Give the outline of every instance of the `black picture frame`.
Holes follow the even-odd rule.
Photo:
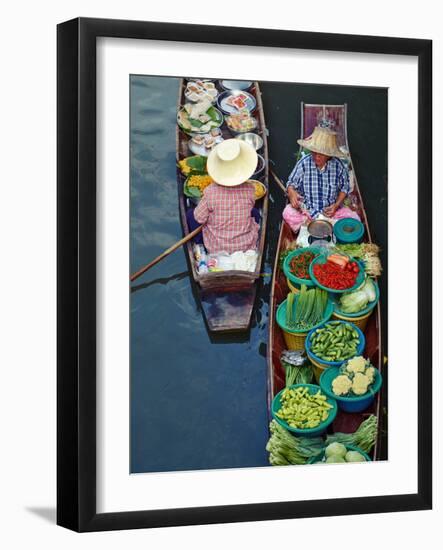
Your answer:
[[[58,319],[57,328],[57,524],[81,532],[90,531],[328,516],[431,509],[432,500],[432,235],[432,44],[430,40],[334,34],[117,20],[79,18],[59,24],[57,34],[58,57],[57,62],[57,179],[58,183],[57,218]],[[96,513],[96,179],[96,41],[97,37],[107,37],[239,45],[350,52],[406,55],[418,58],[418,340],[418,490],[416,494],[237,505],[110,513]]]

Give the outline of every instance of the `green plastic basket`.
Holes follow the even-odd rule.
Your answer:
[[[330,319],[334,310],[334,303],[329,297],[328,299],[324,316],[321,322],[314,326],[309,329],[297,330],[293,329],[289,329],[286,324],[286,304],[287,300],[285,300],[278,306],[276,315],[276,319],[279,326],[286,332],[294,334],[302,333],[306,333],[319,327],[324,323]],[[294,306],[297,307],[299,296],[300,295],[296,295],[294,302]]]
[[[307,252],[311,252],[315,254],[318,254],[322,253],[322,249],[315,247],[305,247],[303,248],[299,248],[288,254],[284,261],[283,266],[283,270],[286,277],[290,282],[298,288],[303,284],[309,287],[314,287],[314,282],[310,279],[304,279],[297,277],[291,272],[290,265],[291,260],[302,253]]]
[[[365,280],[365,269],[363,263],[353,258],[349,257],[351,261],[356,262],[360,269],[360,270],[357,276],[355,284],[351,287],[342,290],[334,289],[327,287],[323,286],[316,278],[314,274],[313,267],[318,263],[325,264],[328,258],[324,256],[319,256],[312,261],[310,265],[309,270],[313,283],[320,288],[334,294],[341,294],[346,292],[350,292],[357,289]]]
[[[337,403],[335,399],[326,396],[326,400],[332,407],[329,411],[328,417],[325,421],[321,422],[315,428],[293,428],[284,420],[278,417],[276,413],[281,409],[281,394],[287,388],[283,388],[273,399],[271,405],[271,413],[276,422],[284,428],[297,436],[312,437],[317,437],[323,434],[334,420],[338,411]],[[322,389],[318,385],[312,384],[295,384],[288,387],[291,389],[295,389],[299,387],[306,387],[311,395]]]

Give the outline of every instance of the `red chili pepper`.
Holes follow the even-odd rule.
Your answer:
[[[323,264],[316,264],[313,269],[317,281],[323,286],[336,290],[343,290],[354,286],[359,270],[357,265],[355,269],[349,270],[343,269],[336,265],[330,262],[327,262]]]
[[[304,252],[297,255],[291,260],[290,264],[290,268],[292,273],[299,278],[306,279],[310,279],[309,271],[309,267],[312,261],[316,256],[314,253],[307,251],[309,252]]]

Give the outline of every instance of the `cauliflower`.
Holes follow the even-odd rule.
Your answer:
[[[368,377],[364,374],[357,372],[354,376],[352,383],[352,390],[355,395],[363,395],[367,392],[370,381]]]
[[[372,366],[370,366],[366,369],[365,374],[369,379],[369,383],[372,384],[374,382],[375,378],[375,368]]]
[[[351,359],[347,362],[346,370],[351,373],[364,373],[365,371],[366,365],[367,363],[365,358],[361,356],[358,356]]]
[[[344,395],[348,394],[352,386],[352,382],[345,374],[341,374],[335,378],[332,382],[332,390],[335,395]]]

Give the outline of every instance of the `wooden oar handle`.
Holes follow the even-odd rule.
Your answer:
[[[166,250],[149,263],[134,273],[130,277],[131,283],[167,256],[172,252],[181,246],[186,243],[202,231],[203,226],[200,226],[194,230]]]
[[[275,181],[284,193],[286,194],[286,187],[279,177],[276,174],[271,167],[270,169],[269,169],[272,176]]]

